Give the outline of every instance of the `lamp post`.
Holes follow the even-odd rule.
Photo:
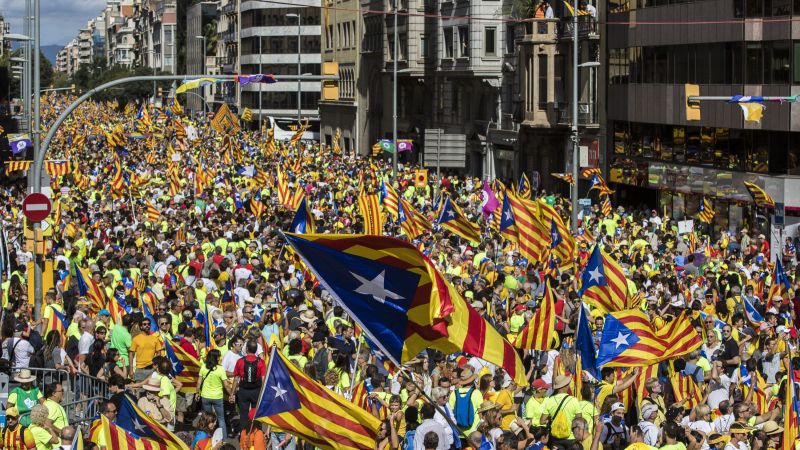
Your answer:
[[[578,199],[579,165],[578,106],[579,102],[578,85],[579,68],[590,67],[596,67],[601,64],[598,62],[587,62],[582,64],[578,64],[579,57],[578,35],[577,0],[575,0],[575,7],[573,17],[573,62],[572,85],[572,124],[571,129],[572,151],[572,169],[573,183],[571,187],[571,226],[573,233],[577,233],[578,227]]]
[[[22,63],[23,72],[21,76],[20,96],[22,100],[22,106],[24,111],[25,123],[28,130],[31,131],[31,109],[30,107],[31,95],[30,56],[29,44],[32,39],[28,35],[22,34],[11,33],[3,35],[4,40],[23,42],[23,57],[11,57],[10,61]],[[24,22],[26,26],[26,33],[28,28],[28,22],[27,18]],[[30,16],[30,12],[26,15]]]
[[[301,46],[300,42],[301,34],[301,28],[300,15],[293,13],[288,13],[284,16],[287,18],[295,18],[297,21],[297,76],[301,75]],[[298,78],[297,91],[297,107],[298,109],[297,114],[298,126],[300,126],[301,118],[301,82]]]
[[[258,119],[258,128],[260,129],[262,121],[262,89],[263,83],[258,83]],[[258,37],[258,49],[259,47],[258,56],[258,70],[260,76],[262,73],[262,64],[261,60],[262,56],[262,37],[260,34]]]
[[[206,73],[206,56],[205,58],[206,50],[206,37],[203,35],[195,36],[195,39],[199,39],[202,41],[201,56],[202,64],[202,68],[201,73]],[[206,97],[205,92],[205,86],[202,86],[201,89],[203,100]]]
[[[147,53],[151,55],[150,63],[152,66],[153,70],[153,74],[155,77],[157,68],[156,67],[155,59],[156,52],[154,48],[149,50],[148,51]],[[157,81],[153,80],[153,87],[152,102],[155,106],[156,100],[156,92],[157,94],[156,82]]]
[[[399,44],[398,39],[398,9],[397,0],[394,0],[394,15],[393,22],[394,26],[393,33],[393,81],[392,85],[393,107],[393,113],[392,136],[394,143],[394,151],[392,157],[392,175],[395,180],[397,179],[398,163],[398,154],[397,123],[397,100],[398,64],[398,48]]]

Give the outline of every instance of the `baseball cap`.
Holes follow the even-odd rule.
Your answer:
[[[98,316],[109,316],[111,315],[109,310],[107,309],[101,309],[98,314]]]
[[[532,383],[532,387],[536,389],[540,389],[545,390],[549,388],[549,384],[542,379],[540,378],[538,379],[537,379]]]
[[[625,407],[623,403],[619,402],[617,402],[611,405],[610,411],[613,412],[617,410],[622,410],[623,412],[625,411]]]

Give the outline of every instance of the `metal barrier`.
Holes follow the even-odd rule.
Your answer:
[[[33,385],[43,392],[45,385],[60,384],[64,387],[64,397],[61,404],[64,408],[71,423],[90,419],[98,414],[100,405],[102,401],[109,398],[108,384],[105,380],[82,373],[70,374],[67,370],[27,368],[37,378]],[[23,368],[11,368],[11,382],[9,386],[9,391],[20,384],[12,379]]]

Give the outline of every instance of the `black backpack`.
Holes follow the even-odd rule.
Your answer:
[[[30,368],[45,368],[45,360],[44,351],[45,351],[44,347],[41,347],[32,354],[30,358],[29,365]]]
[[[256,389],[261,387],[261,380],[258,375],[258,359],[256,356],[251,362],[246,356],[244,359],[243,376],[239,386],[245,389]]]

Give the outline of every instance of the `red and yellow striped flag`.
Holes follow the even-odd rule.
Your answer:
[[[514,194],[507,189],[506,194],[512,211],[517,232],[520,254],[529,261],[541,261],[545,250],[547,248],[549,240],[549,230],[544,230],[540,223],[538,206],[536,202],[524,200]]]
[[[480,228],[475,224],[468,220],[456,203],[451,200],[449,196],[445,196],[443,200],[437,220],[437,223],[445,229],[463,238],[469,242],[480,242]]]
[[[151,202],[149,200],[145,200],[146,206],[146,214],[149,221],[154,223],[159,222],[161,218],[160,213],[156,206]]]
[[[21,161],[6,161],[5,164],[6,164],[5,173],[9,174],[16,171],[27,171],[33,162],[34,161],[28,160],[23,160]]]
[[[800,402],[798,401],[797,384],[794,376],[795,372],[793,366],[787,376],[785,382],[786,390],[783,409],[784,429],[782,439],[782,450],[795,450],[800,434],[800,428],[798,421],[800,414]],[[792,360],[792,351],[789,356]]]
[[[703,398],[702,391],[695,382],[693,376],[678,372],[678,373],[670,373],[670,382],[672,387],[676,402],[683,402],[683,407],[687,409],[691,409],[700,404]]]
[[[381,235],[383,231],[383,218],[380,209],[380,204],[378,194],[363,194],[358,196],[358,206],[364,221],[364,234],[377,235]]]
[[[381,421],[368,412],[313,380],[273,347],[269,358],[270,364],[255,413],[255,419],[290,433],[323,450],[371,450],[375,448]]]
[[[517,348],[528,350],[539,350],[546,351],[551,348],[555,334],[555,295],[548,279],[544,288],[544,295],[539,307],[527,325],[517,337],[513,344]]]

